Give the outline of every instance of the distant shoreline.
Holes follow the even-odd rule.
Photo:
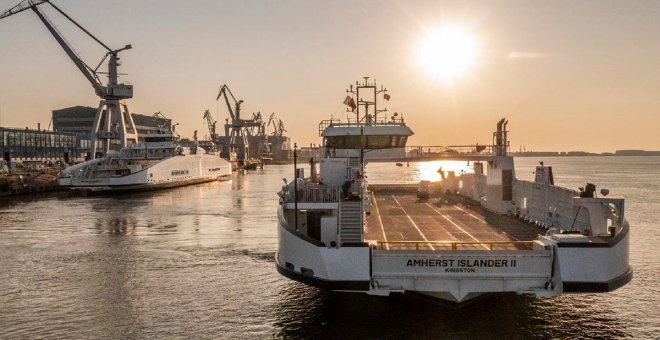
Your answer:
[[[564,156],[568,157],[579,156],[660,156],[660,151],[632,150],[618,150],[613,153],[606,152],[604,153],[595,153],[580,151],[556,152],[510,152],[510,155],[518,157],[541,157],[556,156],[560,157]]]

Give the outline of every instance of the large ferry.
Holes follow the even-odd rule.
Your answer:
[[[489,293],[512,292],[540,297],[555,296],[562,293],[607,292],[623,286],[632,279],[632,269],[629,263],[629,225],[624,216],[624,198],[611,195],[605,188],[598,194],[592,183],[579,192],[554,185],[552,168],[543,164],[537,167],[534,182],[516,179],[513,156],[508,155],[507,121],[503,119],[498,123],[492,144],[445,148],[433,147],[406,147],[407,138],[414,133],[401,118],[394,115],[387,117],[378,107],[379,98],[389,100],[386,90],[365,78],[364,82],[350,88],[345,103],[352,108],[355,118],[348,121],[322,121],[319,128],[323,143],[317,154],[303,162],[310,165],[309,177],[302,168],[295,171],[296,177],[279,191],[277,270],[286,277],[308,284],[332,290],[362,292],[375,295],[414,292],[458,303]],[[368,184],[365,166],[372,162],[406,163],[431,160],[460,160],[473,162],[473,171],[465,173],[442,172],[442,180],[437,182]]]
[[[225,179],[229,179],[231,175],[231,166],[229,162],[219,157],[219,155],[206,153],[203,148],[184,148],[177,144],[178,136],[172,131],[160,132],[143,135],[143,142],[133,144],[123,148],[117,154],[109,152],[106,156],[81,163],[62,170],[59,176],[59,184],[73,189],[94,192],[107,192],[161,189]]]

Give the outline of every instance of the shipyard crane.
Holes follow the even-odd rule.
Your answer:
[[[0,14],[0,20],[26,10],[31,9],[39,18],[75,65],[90,83],[94,89],[96,95],[101,98],[95,118],[91,133],[92,158],[96,156],[98,140],[100,140],[103,153],[107,153],[110,148],[111,140],[119,140],[122,147],[137,142],[137,131],[125,100],[133,97],[133,86],[118,82],[119,53],[132,48],[130,44],[118,49],[112,49],[101,41],[49,0],[25,0]],[[68,43],[46,15],[38,6],[48,4],[107,51],[97,66],[93,68],[86,64]],[[98,74],[107,74],[108,82],[104,85]],[[98,70],[107,59],[107,72],[102,72]],[[105,111],[105,119],[102,119]]]
[[[220,87],[219,93],[216,98],[217,101],[223,96],[231,119],[231,123],[228,119],[225,125],[225,134],[229,136],[229,148],[223,149],[222,156],[228,159],[231,152],[236,152],[237,159],[240,165],[243,165],[249,157],[249,144],[248,137],[250,128],[257,127],[262,124],[252,119],[241,119],[241,105],[244,100],[237,100],[227,85],[225,84]],[[233,99],[233,108],[229,98]]]
[[[211,142],[212,140],[214,143],[217,138],[216,127],[217,121],[213,120],[211,112],[207,109],[204,113],[203,118],[204,119],[206,120],[210,135]]]
[[[160,122],[158,122],[158,127],[159,127],[166,131],[170,131],[175,132],[175,126],[179,124],[180,123],[172,124],[172,120],[168,118],[163,114],[159,111],[156,112],[151,115],[155,118],[160,120]]]
[[[227,85],[225,84],[220,87],[219,93],[216,98],[218,101],[223,95],[231,119],[231,123],[227,122],[225,125],[225,134],[229,133],[229,147],[222,150],[223,158],[230,159],[230,153],[235,152],[239,163],[242,164],[248,158],[249,146],[246,135],[244,132],[244,126],[241,121],[240,116],[241,105],[244,100],[237,100]],[[229,99],[229,95],[235,104],[233,109]]]
[[[247,130],[250,136],[263,136],[265,133],[265,125],[263,121],[260,111],[252,114],[252,119],[247,122],[246,121],[247,125],[248,130]]]
[[[283,121],[276,116],[274,112],[269,116],[269,120],[267,125],[270,127],[272,124],[273,128],[273,135],[282,137],[285,131]]]
[[[266,123],[264,122],[260,111],[253,113],[252,119],[248,123],[249,128],[248,131],[249,135],[248,139],[251,144],[256,145],[256,155],[262,159],[267,158],[271,158],[271,156],[268,138],[266,134]]]

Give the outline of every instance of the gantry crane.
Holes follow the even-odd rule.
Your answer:
[[[256,146],[256,152],[254,155],[263,159],[266,158],[271,158],[271,154],[267,135],[266,134],[266,123],[264,122],[260,110],[259,112],[253,113],[253,117],[249,123],[251,127],[248,129],[249,139],[250,143]]]
[[[247,131],[250,137],[251,136],[259,136],[264,134],[265,132],[265,125],[262,118],[260,111],[257,112],[252,114],[252,119],[248,121]]]
[[[276,116],[274,112],[269,116],[269,120],[267,124],[268,127],[273,126],[273,135],[281,137],[286,131],[284,127],[283,121]]]
[[[112,50],[49,0],[25,0],[6,11],[0,14],[0,20],[29,9],[33,10],[68,56],[91,84],[97,96],[101,98],[95,118],[91,133],[91,157],[96,157],[98,140],[100,140],[103,153],[107,154],[110,148],[111,140],[119,140],[122,147],[137,142],[137,130],[125,100],[133,97],[133,86],[118,82],[119,52],[133,48],[130,44],[118,49]],[[48,4],[105,49],[107,52],[97,66],[93,68],[86,64],[71,47],[46,16],[38,7],[44,3]],[[98,74],[108,74],[108,81],[105,86],[100,79]],[[107,58],[107,72],[100,72],[99,69]],[[105,119],[102,119],[105,111]]]
[[[214,120],[213,120],[211,112],[207,109],[204,113],[203,118],[204,119],[206,120],[210,135],[211,142],[215,142],[217,138],[216,127],[216,123],[218,123]]]
[[[175,126],[179,124],[180,123],[172,124],[172,121],[159,111],[156,112],[152,114],[153,117],[161,120],[158,125],[158,127],[164,129],[162,130],[168,131],[175,132]]]
[[[269,154],[271,157],[271,162],[278,163],[285,163],[291,160],[292,152],[289,138],[284,135],[286,131],[282,120],[273,112],[269,117],[266,127],[268,131],[267,139],[269,148]]]
[[[247,129],[260,126],[261,124],[250,119],[246,120],[240,118],[242,100],[237,100],[227,85],[225,84],[221,86],[218,94],[216,100],[220,100],[220,97],[224,96],[225,102],[230,115],[231,121],[230,123],[228,119],[225,125],[225,134],[229,134],[229,148],[223,148],[221,156],[228,159],[229,159],[231,151],[236,153],[238,164],[242,166],[249,157],[249,143],[247,137],[249,133]],[[230,96],[234,103],[234,108],[232,108],[232,104],[230,103],[229,96]]]

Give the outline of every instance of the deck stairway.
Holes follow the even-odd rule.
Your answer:
[[[362,242],[363,237],[362,234],[362,217],[361,206],[362,202],[358,200],[359,201],[342,201],[340,204],[339,218],[340,216],[340,239],[341,243],[352,242]]]

